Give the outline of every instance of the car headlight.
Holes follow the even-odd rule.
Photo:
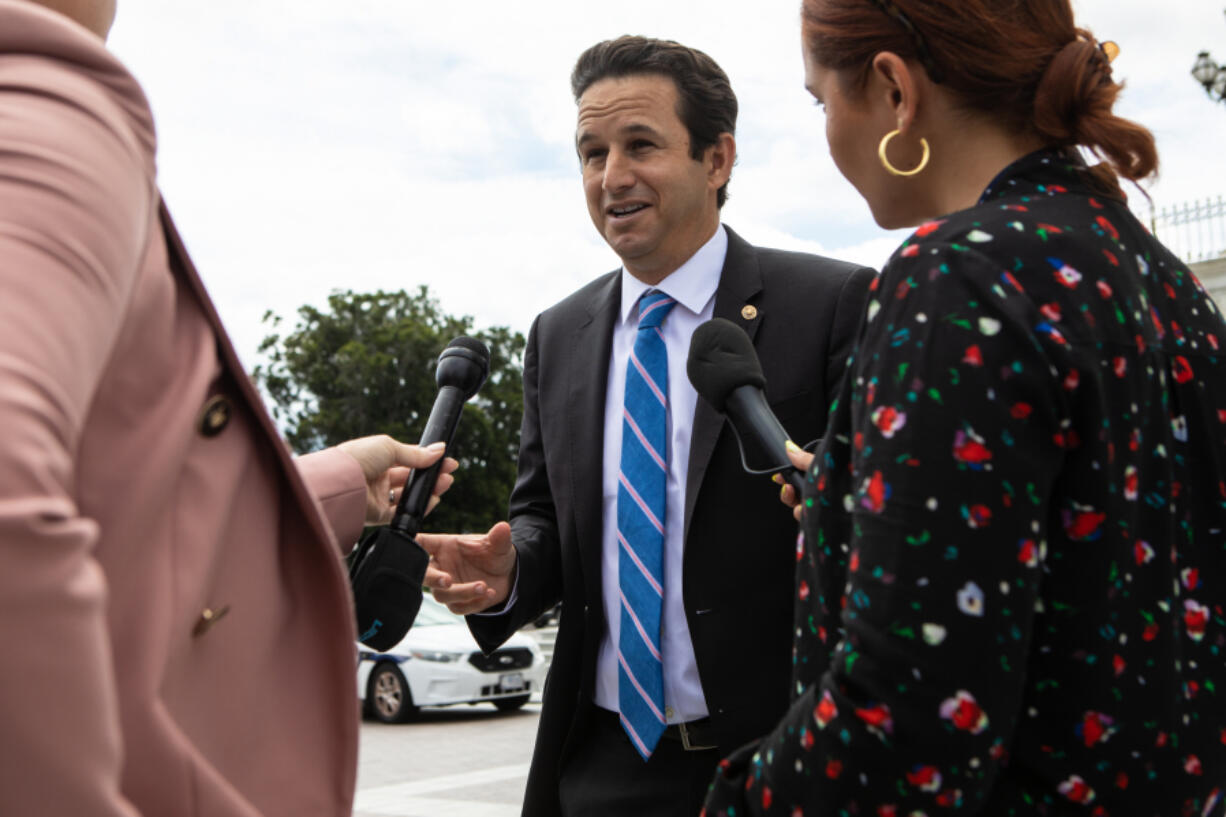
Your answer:
[[[423,650],[411,650],[410,655],[414,658],[427,661],[446,663],[457,662],[465,657],[468,653],[460,653],[443,651]]]

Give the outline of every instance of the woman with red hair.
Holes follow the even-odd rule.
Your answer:
[[[798,556],[793,707],[771,735],[724,760],[707,802],[706,816],[780,815],[1222,815],[1226,770],[1226,569],[1226,360],[1226,322],[1188,268],[1143,228],[1128,210],[1118,180],[1143,181],[1158,163],[1150,132],[1111,112],[1119,90],[1111,66],[1118,49],[1076,26],[1068,0],[804,0],[803,39],[807,87],[825,111],[829,153],[884,227],[916,226],[875,281],[853,361],[817,457],[795,459],[809,475]]]

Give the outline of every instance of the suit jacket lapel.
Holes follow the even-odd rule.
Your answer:
[[[596,291],[576,329],[573,337],[567,340],[572,344],[569,369],[570,387],[568,404],[571,487],[575,510],[575,523],[588,599],[600,599],[601,593],[604,422],[607,384],[613,329],[620,307],[620,273],[610,275],[607,284]]]
[[[201,309],[214,329],[218,353],[233,382],[247,404],[251,415],[262,428],[268,439],[279,441],[283,439],[265,409],[262,399],[244,369],[223,327],[220,319],[188,254],[164,201],[159,201],[159,211],[165,237],[170,265],[191,288]],[[282,471],[291,487],[305,518],[322,543],[333,543],[335,539],[333,532],[317,511],[317,505],[291,458],[288,446],[276,443],[273,448]]]
[[[761,273],[754,248],[725,225],[728,236],[728,249],[715,298],[713,317],[725,318],[742,327],[753,341],[762,318],[761,311],[754,305],[762,289]],[[688,534],[697,496],[723,425],[725,417],[699,396],[696,407],[686,483],[684,539],[688,542]],[[754,306],[754,312],[747,311],[746,306]]]

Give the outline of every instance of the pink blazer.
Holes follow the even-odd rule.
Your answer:
[[[355,782],[357,735],[354,633],[351,600],[337,545],[354,541],[363,521],[365,488],[356,461],[334,449],[293,461],[245,375],[160,201],[155,175],[155,136],[150,112],[140,87],[97,38],[58,15],[23,0],[0,0],[0,815],[211,817],[349,815]]]

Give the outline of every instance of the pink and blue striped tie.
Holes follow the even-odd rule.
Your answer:
[[[640,298],[637,336],[627,365],[617,507],[621,617],[618,650],[619,672],[619,703],[623,728],[644,760],[649,759],[665,728],[661,635],[663,557],[668,451],[668,383],[667,350],[659,327],[677,302],[662,292],[650,290]]]

